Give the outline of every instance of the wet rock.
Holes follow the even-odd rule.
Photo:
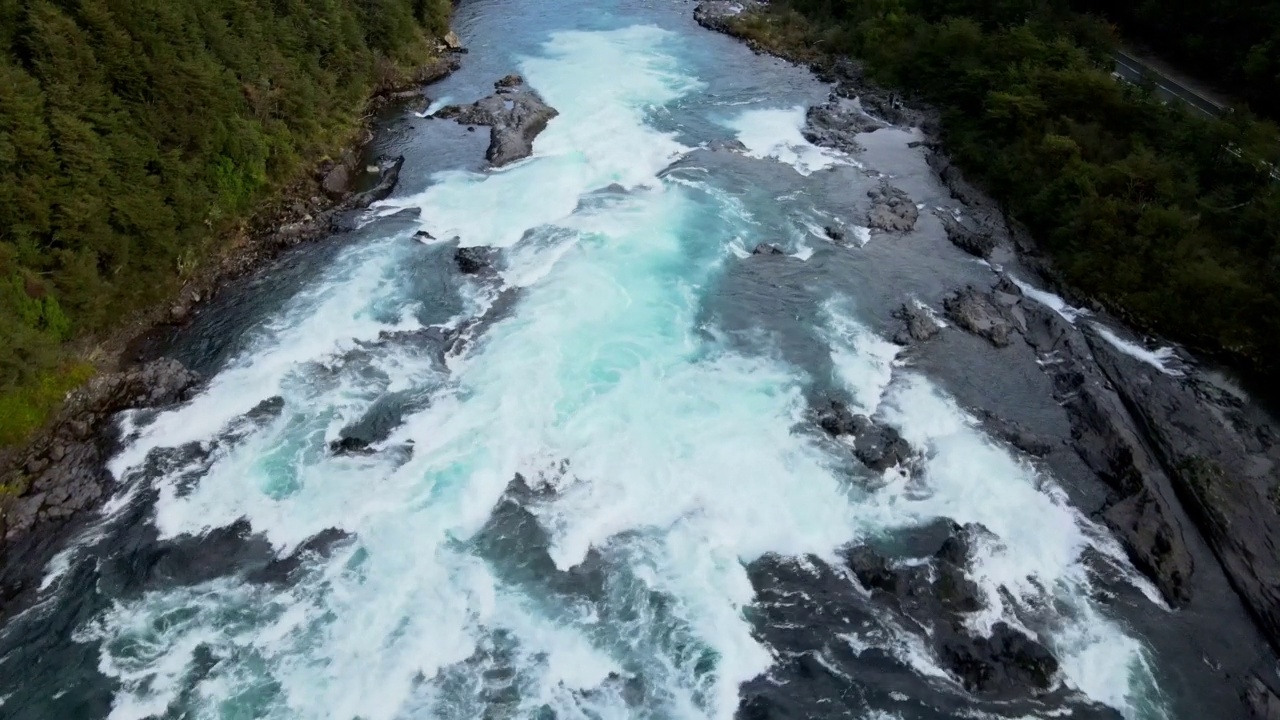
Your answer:
[[[423,241],[427,241],[435,239],[433,235],[429,232],[424,230],[419,230],[414,233],[414,238]]]
[[[943,308],[949,318],[966,331],[984,338],[992,345],[998,347],[1009,347],[1014,329],[1014,323],[1006,310],[1007,305],[998,304],[996,299],[969,286],[942,301]]]
[[[978,415],[987,431],[997,437],[1007,442],[1023,452],[1036,457],[1044,457],[1053,451],[1054,444],[1010,421],[1006,420],[987,410],[983,409],[978,411]]]
[[[476,274],[490,267],[489,251],[485,248],[479,247],[458,248],[454,254],[454,261],[460,271],[465,274]]]
[[[914,302],[904,303],[894,314],[894,317],[902,321],[904,325],[903,329],[894,335],[893,343],[904,346],[932,339],[941,331],[941,327],[927,310]]]
[[[1044,646],[1002,622],[994,624],[991,637],[950,634],[940,641],[940,658],[944,665],[955,674],[968,691],[1001,696],[1018,694],[1024,687],[1047,690],[1058,670],[1058,662]]]
[[[891,468],[904,465],[912,455],[912,449],[909,443],[901,437],[897,430],[886,426],[875,426],[873,430],[858,435],[854,442],[854,455],[869,469],[876,472],[883,472]]]
[[[347,436],[349,437],[342,437],[329,443],[329,448],[330,452],[336,455],[366,455],[371,454],[375,451],[369,447],[369,442],[363,438]]]
[[[307,540],[286,557],[273,559],[265,565],[246,574],[246,581],[257,583],[283,584],[290,581],[308,560],[326,558],[331,556],[336,546],[351,538],[351,534],[339,528],[328,528]]]
[[[740,140],[735,139],[731,140],[716,140],[712,141],[708,144],[707,149],[713,151],[740,152],[746,152],[747,148]]]
[[[321,185],[323,191],[332,199],[337,200],[342,198],[350,191],[352,171],[346,162],[338,162],[325,173]]]
[[[872,426],[871,422],[866,416],[853,414],[846,405],[838,401],[831,401],[830,406],[822,411],[819,416],[819,425],[832,436],[859,435],[869,430]]]
[[[1259,677],[1253,675],[1247,682],[1243,694],[1252,720],[1280,720],[1280,696]]]
[[[495,93],[471,105],[463,106],[452,105],[441,109],[434,116],[443,119],[452,119],[461,124],[470,126],[481,125],[490,127],[490,143],[485,156],[492,166],[499,167],[529,156],[532,152],[533,141],[545,128],[549,121],[558,115],[557,111],[546,104],[539,95],[525,84],[521,76],[512,74],[495,82]]]
[[[398,182],[400,172],[405,160],[404,155],[399,155],[390,160],[380,163],[378,167],[379,177],[375,185],[366,191],[355,194],[344,204],[344,208],[350,208],[361,209],[369,207],[372,203],[386,198],[392,193]]]
[[[806,113],[806,123],[802,132],[803,138],[814,144],[852,154],[862,150],[855,138],[859,134],[874,131],[886,126],[884,123],[866,114],[858,100],[841,97],[833,93],[826,103],[810,107]]]
[[[868,226],[885,232],[906,233],[913,229],[918,219],[919,211],[914,202],[901,190],[886,184],[882,185],[867,192],[873,203],[868,214]]]
[[[845,241],[845,233],[841,230],[832,226],[824,226],[824,233],[828,239],[838,243]]]
[[[759,255],[784,255],[784,253],[781,249],[774,245],[766,243],[760,243],[753,249],[751,254],[754,256]]]
[[[764,6],[757,0],[707,0],[698,4],[694,11],[695,20],[704,27],[721,32],[728,32],[730,21],[743,13]]]
[[[1235,589],[1273,646],[1280,649],[1280,510],[1277,506],[1276,478],[1280,467],[1280,449],[1270,428],[1271,419],[1264,411],[1218,389],[1198,377],[1171,377],[1129,356],[1090,331],[1085,334],[1088,347],[1123,409],[1132,414],[1136,446],[1124,458],[1136,469],[1128,474],[1150,488],[1148,495],[1111,509],[1121,521],[1140,526],[1137,535],[1158,561],[1179,556],[1181,536],[1175,528],[1152,528],[1146,518],[1164,512],[1164,505],[1177,497],[1210,545]],[[1190,570],[1166,582],[1178,590]],[[1166,485],[1148,481],[1166,476],[1172,484],[1172,494]]]
[[[1070,419],[1074,451],[1102,481],[1114,489],[1113,497],[1101,515],[1125,549],[1133,565],[1150,579],[1171,606],[1180,606],[1189,601],[1194,565],[1183,534],[1194,529],[1183,528],[1175,510],[1177,503],[1173,482],[1149,449],[1124,400],[1115,392],[1113,385],[1094,362],[1094,352],[1079,331],[1051,309],[1032,302],[1025,307],[1028,323],[1025,335],[1028,342],[1051,361],[1042,365],[1053,381],[1055,392]]]
[[[948,239],[955,245],[969,254],[986,260],[1000,242],[990,231],[979,228],[973,228],[949,215],[939,213]]]

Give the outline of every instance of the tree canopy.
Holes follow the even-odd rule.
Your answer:
[[[66,340],[109,329],[132,311],[171,294],[185,269],[206,253],[222,232],[245,217],[269,192],[335,147],[351,131],[373,86],[392,69],[423,62],[447,28],[450,0],[0,0],[0,416],[0,443],[17,439],[29,417],[41,417],[28,390],[50,387],[49,374],[63,372]]]

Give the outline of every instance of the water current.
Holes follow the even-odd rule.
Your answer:
[[[838,567],[840,549],[861,542],[889,544],[943,518],[988,528],[971,571],[987,603],[966,621],[978,633],[1003,620],[1028,631],[1060,659],[1060,688],[1138,719],[1167,717],[1157,673],[1142,638],[1106,606],[1085,560],[1111,566],[1152,614],[1165,612],[1105,530],[1077,511],[1050,471],[986,436],[953,387],[979,388],[998,369],[918,364],[888,340],[888,310],[913,298],[937,308],[941,293],[967,280],[989,282],[994,271],[947,246],[930,208],[951,203],[910,144],[916,133],[888,128],[867,137],[867,151],[852,157],[811,145],[800,136],[805,107],[828,93],[810,74],[696,27],[686,2],[480,0],[461,5],[456,27],[470,50],[459,73],[428,91],[439,104],[475,100],[500,76],[516,70],[558,111],[529,159],[495,172],[482,168],[484,134],[401,110],[389,118],[375,150],[407,156],[400,189],[365,216],[361,229],[299,253],[206,313],[173,351],[212,378],[187,405],[122,417],[125,439],[110,467],[123,489],[94,524],[47,568],[43,601],[23,618],[60,617],[56,678],[9,689],[0,713],[22,718],[360,718],[734,718],[743,686],[785,660],[760,631],[749,564],[764,558],[817,558]],[[988,704],[977,710],[915,631],[884,620],[823,640],[875,661],[902,684],[881,699],[865,678],[844,678],[853,694],[829,705],[831,717],[910,718],[1002,713]],[[924,458],[913,470],[871,473],[816,427],[811,410],[833,396],[898,431]],[[920,240],[871,233],[854,211],[884,176],[922,203]],[[184,563],[215,569],[128,582],[129,547],[94,548],[106,536],[187,549]],[[495,272],[464,277],[450,262],[456,245],[492,248]],[[328,444],[357,429],[373,441],[371,454],[332,454]],[[784,257],[748,257],[758,242],[776,243]],[[9,655],[2,665],[41,663],[36,649]],[[832,243],[821,228],[839,226],[851,241]],[[306,547],[295,567],[269,564]],[[912,687],[952,699],[933,704]],[[737,139],[746,150],[716,149]]]

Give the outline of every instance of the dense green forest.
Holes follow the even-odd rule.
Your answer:
[[[52,403],[92,370],[67,350],[67,342],[107,331],[134,311],[171,294],[185,272],[191,272],[221,238],[270,193],[348,138],[371,91],[431,57],[435,38],[447,32],[450,0],[0,0],[0,445],[18,440],[42,420]]]
[[[769,11],[740,18],[736,30],[778,50],[811,56],[845,52],[863,60],[872,77],[913,91],[942,110],[945,146],[964,170],[988,189],[1011,215],[1028,226],[1067,283],[1149,329],[1226,357],[1245,371],[1274,372],[1280,353],[1280,190],[1263,161],[1276,162],[1276,128],[1240,112],[1215,121],[1154,100],[1148,92],[1113,79],[1107,54],[1112,40],[1106,25],[1037,0],[775,0]]]
[[[1219,85],[1246,100],[1253,110],[1272,118],[1280,118],[1280,2],[1252,0],[1202,0],[1194,3],[1187,0],[1140,0],[1136,2],[1115,2],[1111,0],[1073,0],[1073,7],[1103,15],[1117,23],[1127,36],[1150,45],[1164,57],[1184,68],[1189,74],[1212,79]]]

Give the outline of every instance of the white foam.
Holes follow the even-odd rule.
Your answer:
[[[726,125],[737,132],[737,137],[746,147],[749,156],[761,159],[772,159],[791,166],[802,175],[807,175],[839,165],[854,164],[847,156],[836,151],[814,145],[802,136],[801,131],[805,121],[805,108],[799,106],[785,109],[755,109],[746,111],[737,117],[728,121]]]
[[[1121,352],[1142,362],[1169,376],[1182,376],[1182,371],[1169,365],[1170,362],[1179,359],[1176,351],[1170,347],[1162,347],[1152,350],[1141,345],[1124,339],[1105,326],[1099,323],[1092,323],[1093,327],[1104,340]]]
[[[1069,305],[1064,299],[1057,295],[1037,288],[1019,279],[1010,273],[1005,275],[1029,298],[1052,309],[1069,322],[1074,323],[1080,316],[1086,316],[1090,314],[1087,309],[1079,308]],[[999,268],[992,266],[998,272]]]
[[[979,523],[996,535],[994,540],[980,540],[972,576],[984,593],[988,608],[969,619],[975,629],[988,632],[997,620],[1020,625],[1005,597],[1042,613],[1047,608],[1059,608],[1051,636],[1042,638],[1058,653],[1066,681],[1095,699],[1121,709],[1130,717],[1138,716],[1138,705],[1146,701],[1134,688],[1152,681],[1143,646],[1092,605],[1089,576],[1082,562],[1082,552],[1091,546],[1121,567],[1129,567],[1121,549],[1107,533],[1073,508],[1060,489],[1030,465],[1024,464],[980,433],[977,423],[921,375],[884,367],[887,353],[863,326],[838,312],[839,303],[828,304],[830,336],[837,373],[860,404],[878,391],[884,398],[873,407],[926,458],[919,476],[879,487],[856,508],[865,526],[882,530],[926,523],[938,518],[950,518],[959,523]],[[1138,584],[1146,593],[1152,590],[1146,582]]]

